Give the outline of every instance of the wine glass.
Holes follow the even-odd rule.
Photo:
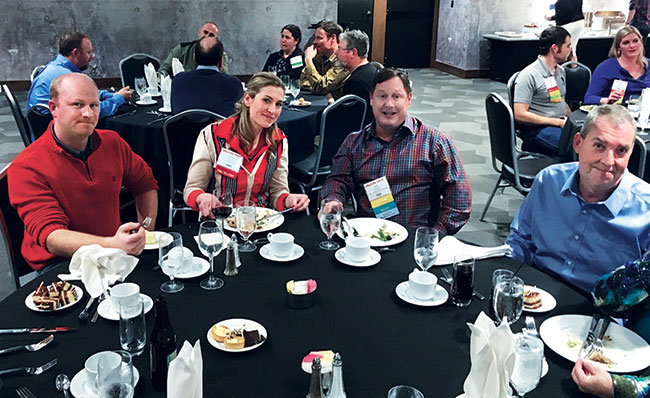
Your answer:
[[[104,356],[100,358],[97,364],[97,371],[95,384],[99,398],[112,398],[116,397],[123,398],[132,398],[134,395],[134,381],[132,357],[129,352],[121,350],[113,351],[118,354],[120,358],[119,363],[115,363],[112,358]]]
[[[544,349],[544,343],[538,338],[529,334],[517,333],[515,336],[515,362],[510,381],[516,392],[519,397],[524,397],[524,394],[529,392],[536,388],[541,378]]]
[[[429,227],[417,227],[414,243],[414,257],[418,266],[425,272],[434,264],[437,257],[438,249],[438,232],[435,228]]]
[[[494,311],[497,317],[497,325],[501,323],[505,317],[508,324],[512,324],[520,318],[523,308],[523,300],[524,282],[521,278],[505,275],[497,277],[497,283],[495,288]]]
[[[294,100],[297,99],[298,96],[300,92],[300,79],[291,79],[291,81],[289,91]]]
[[[215,218],[220,221],[222,229],[223,231],[224,224],[224,220],[228,218],[232,212],[233,203],[233,199],[231,191],[224,191],[220,201],[217,203],[213,202],[212,209],[212,213]]]
[[[201,288],[208,290],[215,290],[220,288],[224,285],[224,281],[214,275],[214,257],[218,255],[223,248],[224,240],[223,230],[220,224],[217,221],[211,220],[201,222],[199,229],[198,242],[199,249],[203,255],[210,259],[210,270],[208,278],[203,279],[200,283]]]
[[[326,250],[337,250],[340,246],[338,243],[332,240],[332,236],[337,232],[341,224],[341,209],[338,201],[324,199],[321,203],[319,214],[319,220],[322,231],[325,233],[328,239],[319,243],[319,248]]]
[[[135,79],[135,88],[138,95],[141,100],[142,100],[147,93],[147,88],[148,86],[146,81],[144,77],[138,77],[136,78]]]
[[[183,283],[174,280],[175,275],[184,263],[184,253],[183,242],[181,234],[176,232],[168,232],[169,236],[171,236],[171,242],[167,239],[159,239],[159,264],[164,273],[170,277],[170,281],[164,282],[160,287],[161,291],[168,293],[173,293],[181,291],[184,287]]]
[[[238,248],[240,252],[252,252],[256,250],[256,246],[249,238],[255,230],[256,226],[256,211],[255,202],[248,200],[237,201],[235,208],[236,207],[235,213],[237,229],[241,236],[243,237],[244,241]]]

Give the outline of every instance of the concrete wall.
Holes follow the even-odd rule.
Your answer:
[[[0,81],[11,80],[28,80],[31,70],[37,65],[46,63],[58,53],[58,37],[66,31],[77,30],[89,35],[93,43],[96,56],[91,64],[89,74],[93,77],[119,77],[118,61],[131,53],[144,52],[163,59],[177,42],[194,40],[200,25],[206,21],[214,21],[220,28],[220,37],[231,59],[230,74],[251,74],[260,70],[269,52],[279,50],[280,28],[290,22],[301,27],[305,41],[313,32],[306,27],[324,18],[336,19],[338,0],[276,0],[272,1],[264,0],[105,0],[101,2],[72,0],[0,0]]]

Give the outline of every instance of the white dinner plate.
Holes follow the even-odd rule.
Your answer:
[[[408,303],[419,306],[431,307],[432,306],[438,306],[444,304],[449,299],[449,294],[446,289],[438,284],[435,289],[434,296],[430,299],[425,300],[417,299],[411,296],[408,291],[408,281],[404,281],[396,286],[395,291],[399,298]]]
[[[188,279],[195,278],[204,274],[209,271],[210,267],[209,263],[206,259],[199,257],[193,257],[193,266],[189,269],[185,270],[181,273],[175,274],[175,279]]]
[[[232,329],[243,329],[245,326],[257,329],[261,337],[264,337],[264,341],[255,345],[238,349],[229,349],[225,347],[224,343],[217,342],[211,335],[210,328],[207,332],[207,339],[210,344],[221,351],[230,352],[244,352],[254,350],[263,344],[269,338],[266,329],[260,323],[248,319],[236,318],[219,321],[216,325],[222,325]]]
[[[135,104],[145,106],[149,105],[153,105],[157,104],[157,101],[152,99],[150,101],[146,101],[146,102],[141,99],[135,102],[137,103]]]
[[[304,249],[300,245],[294,244],[292,252],[289,256],[283,257],[279,257],[274,255],[271,251],[270,247],[270,243],[261,247],[259,251],[260,255],[264,258],[271,261],[280,262],[287,262],[295,260],[301,257],[304,253]]]
[[[542,306],[538,308],[534,309],[527,309],[524,305],[523,311],[534,313],[542,313],[550,311],[554,309],[557,304],[556,300],[553,295],[544,290],[534,286],[524,285],[524,291],[529,290],[540,293],[541,298],[542,302]]]
[[[650,347],[647,342],[634,332],[612,321],[603,340],[604,346],[603,355],[616,363],[610,366],[596,362],[600,367],[610,372],[621,373],[628,373],[642,370],[650,366]],[[573,362],[577,361],[580,349],[588,332],[592,317],[583,315],[561,315],[549,318],[542,323],[540,329],[540,335],[546,345],[552,350],[561,356]]]
[[[164,246],[165,246],[172,242],[172,240],[173,240],[171,235],[165,232],[159,231],[152,231],[156,236],[156,243],[150,244],[145,244],[144,250],[157,250],[159,247],[159,243],[162,239]]]
[[[40,309],[34,304],[33,300],[33,296],[34,292],[31,292],[25,299],[25,304],[30,310],[38,312],[54,312],[66,309],[80,302],[84,294],[83,289],[75,285],[72,285],[75,291],[78,299],[73,302],[53,310]]]
[[[257,224],[255,232],[265,232],[270,231],[278,227],[283,224],[284,220],[284,215],[281,214],[268,219],[260,220],[265,216],[270,216],[278,213],[276,210],[267,208],[256,207],[256,216]],[[235,218],[235,213],[238,209],[233,209],[232,215],[226,219],[224,223],[224,227],[226,230],[236,232],[237,228],[230,225],[229,220],[233,220],[230,222],[234,222]]]
[[[115,321],[119,321],[119,313],[115,310],[111,304],[110,299],[106,299],[99,303],[97,310],[100,316],[105,319]],[[148,295],[141,293],[140,296],[143,299],[144,305],[145,314],[149,312],[153,307],[153,301]]]
[[[381,259],[381,255],[376,251],[372,249],[369,250],[369,254],[365,261],[360,262],[349,259],[346,254],[346,248],[345,247],[338,249],[335,253],[335,258],[340,262],[347,265],[354,267],[369,267],[374,265],[378,263]]]
[[[393,221],[374,218],[368,217],[370,218],[357,218],[348,220],[349,224],[356,229],[359,234],[370,239],[370,243],[372,247],[378,247],[395,245],[404,241],[408,236],[408,231],[401,225]],[[387,231],[394,232],[398,234],[389,241],[383,241],[377,238],[372,238],[371,236],[376,233],[384,224]],[[341,238],[345,239],[341,230],[340,227],[336,234]],[[341,227],[346,229],[345,222],[342,222]]]
[[[81,369],[72,379],[70,385],[70,391],[75,398],[101,398],[94,390],[94,385],[95,381],[88,374],[85,369]],[[136,386],[139,380],[140,376],[138,369],[134,365],[133,369],[134,383]]]

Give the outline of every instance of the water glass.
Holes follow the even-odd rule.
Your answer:
[[[518,277],[511,277],[506,275],[498,276],[495,290],[494,309],[497,319],[497,325],[501,323],[505,317],[509,325],[517,321],[520,317],[523,310],[523,303],[524,281]]]
[[[135,89],[140,99],[142,99],[146,94],[147,96],[147,88],[148,86],[146,81],[144,77],[138,77],[136,78],[135,79]]]
[[[390,389],[388,393],[387,398],[424,398],[424,395],[420,391],[413,387],[402,385],[398,385],[400,386],[395,386]]]
[[[291,79],[290,75],[281,75],[279,76],[284,86],[285,92],[285,93],[290,94],[291,90]]]
[[[201,223],[199,227],[198,242],[199,249],[203,255],[209,258],[210,262],[210,272],[208,278],[203,279],[200,283],[200,287],[206,290],[215,290],[220,288],[224,285],[224,281],[214,275],[214,257],[218,255],[223,248],[224,244],[224,239],[223,230],[220,224],[212,219]]]
[[[102,398],[132,398],[134,395],[134,379],[132,357],[130,353],[125,351],[113,351],[120,356],[121,360],[120,365],[116,367],[105,356],[99,359],[97,367],[97,376],[95,381],[95,385],[97,389],[97,395]]]
[[[243,237],[244,241],[239,247],[239,252],[254,252],[257,248],[254,242],[250,241],[249,238],[255,230],[256,226],[256,211],[255,202],[248,200],[249,201],[243,200],[237,202],[235,206],[236,208],[235,213],[237,229],[241,236]]]
[[[320,242],[319,247],[325,250],[335,250],[340,247],[338,243],[332,240],[332,236],[339,230],[341,223],[341,208],[339,202],[326,199],[323,199],[321,203],[319,214],[319,220],[322,231],[327,235],[327,240]]]
[[[297,99],[297,98],[300,93],[300,88],[301,90],[300,83],[300,79],[294,79],[296,78],[292,79],[291,80],[289,91],[294,100]]]
[[[120,345],[122,349],[129,352],[134,356],[140,355],[143,351],[146,344],[146,329],[144,303],[142,298],[138,297],[136,301],[128,301],[124,300],[120,302],[119,319],[119,331]]]
[[[414,243],[414,257],[417,264],[423,271],[427,271],[435,262],[438,252],[438,232],[435,228],[429,227],[417,227]]]
[[[185,259],[185,251],[183,246],[183,242],[181,234],[176,232],[171,232],[167,233],[171,236],[171,241],[160,239],[159,242],[159,264],[163,272],[170,277],[170,281],[164,282],[160,287],[161,291],[168,293],[173,293],[181,291],[184,287],[183,283],[174,280],[175,275],[180,269],[184,263]]]
[[[494,295],[495,289],[497,282],[498,277],[504,275],[510,277],[514,276],[514,272],[510,270],[506,269],[497,269],[492,272],[491,288],[489,302],[489,310],[492,315],[496,318],[496,314],[494,311]]]
[[[272,65],[268,67],[268,70],[269,72],[277,75],[277,66],[273,65]]]
[[[628,99],[628,104],[627,108],[631,115],[636,118],[639,116],[640,108],[640,97],[637,95],[630,95]]]
[[[475,260],[472,256],[466,255],[454,255],[453,272],[453,280],[451,288],[451,299],[454,304],[459,307],[466,307],[471,303],[474,289],[474,278]]]
[[[544,343],[538,338],[529,334],[517,333],[515,336],[515,363],[510,381],[516,392],[520,397],[536,388],[539,383],[541,377],[544,351]]]

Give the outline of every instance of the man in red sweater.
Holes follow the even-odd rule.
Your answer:
[[[71,256],[80,246],[92,244],[121,249],[130,254],[139,255],[145,246],[145,232],[138,223],[132,222],[120,225],[119,212],[119,192],[123,185],[135,196],[139,222],[149,215],[153,229],[157,212],[157,183],[149,167],[115,132],[108,130],[95,130],[99,115],[100,104],[97,87],[91,78],[79,73],[70,73],[55,78],[51,84],[49,106],[53,121],[45,133],[16,157],[8,171],[9,197],[25,225],[25,234],[22,244],[22,255],[30,266],[37,270]]]

